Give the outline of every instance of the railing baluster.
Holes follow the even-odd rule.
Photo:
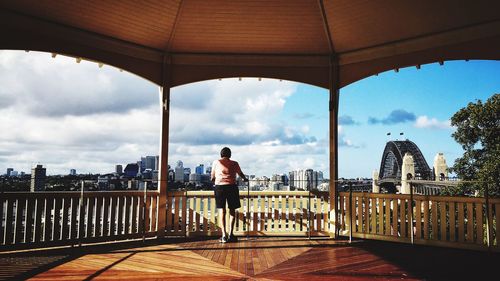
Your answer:
[[[480,203],[475,203],[476,225],[475,223],[476,227],[477,238],[476,243],[480,245],[484,245],[484,239],[483,230],[484,232],[483,223],[483,202],[478,202]],[[450,226],[451,228],[451,224],[450,222]],[[452,204],[451,202],[450,205]],[[451,214],[451,209],[450,212]]]
[[[6,211],[5,226],[4,243],[7,245],[12,244],[14,241],[14,235],[13,230],[14,232],[14,227],[13,225],[15,221],[14,220],[14,211],[15,199],[8,199],[6,203]]]
[[[182,232],[182,227],[180,224],[180,204],[181,196],[177,196],[173,199],[175,200],[174,205],[174,220],[173,224],[174,228],[174,233],[178,233]],[[183,206],[184,208],[186,207],[184,206]]]
[[[103,230],[105,222],[103,213],[104,213],[105,208],[104,201],[105,197],[96,196],[96,204],[95,225],[95,237],[103,237]]]
[[[123,228],[123,234],[128,235],[132,233],[131,228],[131,217],[132,209],[134,208],[133,203],[134,203],[133,198],[135,197],[131,196],[125,196],[125,203],[124,201],[125,209],[125,216],[124,220],[125,222]]]
[[[438,231],[439,233],[438,226],[438,204],[439,202],[435,200],[433,200],[432,203],[432,239],[434,240],[438,240]]]
[[[209,200],[207,196],[205,196],[202,198],[203,206],[203,233],[204,235],[208,235],[209,225],[209,219],[208,210],[209,210],[208,206]]]
[[[70,197],[66,197],[64,198],[63,199],[63,210],[62,231],[62,240],[69,240],[71,239],[70,234],[70,225],[71,219],[70,221],[71,211],[71,204],[72,198]]]
[[[440,225],[440,240],[442,241],[446,241],[447,229],[447,222],[446,203],[448,202],[443,201],[441,202],[440,203],[440,215],[439,213],[440,219],[439,221]]]
[[[112,196],[114,197],[110,197],[110,236],[114,236],[119,234],[117,226],[118,226],[117,217],[117,212],[118,204],[119,197],[117,196]]]
[[[159,216],[158,215],[158,211],[159,197],[156,195],[152,196],[149,196],[152,198],[151,209],[151,231],[153,232],[157,232],[158,230],[158,220]]]
[[[194,216],[195,218],[195,198],[192,197],[188,199],[188,201],[189,207],[187,219],[188,227],[188,233],[195,232],[196,232],[196,226]],[[229,220],[225,221],[228,222],[229,222]]]
[[[430,223],[429,214],[429,197],[427,196],[425,196],[423,215],[424,219],[424,226],[423,224],[424,230],[424,239],[428,240],[430,237],[430,231],[429,227],[431,222]]]
[[[217,217],[217,209],[215,204],[215,199],[213,196],[210,200],[210,235],[213,235],[217,234],[218,230],[218,227],[216,219]]]
[[[200,225],[200,218],[201,204],[201,200],[199,196],[195,198],[195,203],[194,208],[195,212],[194,225],[194,231],[197,233],[201,232]]]
[[[376,234],[376,230],[377,222],[376,217],[377,219],[376,212],[376,206],[377,200],[374,196],[373,198],[370,198],[371,204],[371,211],[370,215],[371,221],[371,231],[369,231],[373,234]]]
[[[173,197],[168,195],[167,196],[166,217],[166,232],[167,234],[172,231],[173,223],[173,205],[172,207]]]
[[[260,230],[263,234],[266,230],[266,219],[267,214],[266,207],[267,196],[263,195],[261,196],[260,197]],[[299,198],[298,200],[300,200]]]
[[[125,197],[122,195],[118,197],[119,201],[118,202],[118,212],[117,231],[117,235],[119,236],[121,236],[126,233],[124,231],[124,226],[123,222],[124,218],[124,213]]]
[[[329,209],[328,198],[323,194],[322,198],[324,206],[323,211],[323,220],[324,218],[323,225],[323,231],[326,233],[324,234],[328,234],[330,228],[329,223]]]
[[[318,235],[322,233],[322,227],[321,222],[322,224],[322,219],[323,207],[321,198],[319,194],[315,194],[316,206],[316,231]],[[352,217],[353,219],[353,223],[356,223],[354,222],[355,216],[355,209]],[[350,205],[354,208],[355,205],[354,204]]]
[[[415,236],[416,239],[421,239],[422,237],[421,231],[422,229],[422,201],[417,199],[415,202],[415,227],[416,231]]]
[[[61,216],[62,206],[62,198],[57,197],[55,198],[54,213],[53,232],[53,241],[60,241],[61,239],[62,215],[64,215],[63,213]]]
[[[464,204],[463,202],[459,202],[458,205],[458,231],[459,237],[458,241],[461,243],[463,243],[465,239],[464,230]]]
[[[23,239],[25,243],[31,243],[34,241],[33,236],[34,226],[35,200],[36,199],[32,197],[28,197],[26,212],[26,216],[24,230],[24,239]],[[3,207],[3,204],[0,200],[0,207]],[[2,217],[0,213],[0,225],[1,223]]]
[[[384,234],[387,235],[391,235],[391,199],[389,198],[388,197],[385,201],[385,230]]]
[[[5,236],[5,233],[6,221],[4,221],[4,214],[6,215],[5,209],[5,205],[7,204],[8,199],[5,200],[3,196],[1,196],[0,197],[0,245],[2,245],[6,244],[4,240]],[[2,195],[3,195],[3,192],[0,193]]]
[[[395,198],[391,200],[392,202],[392,221],[393,219],[392,226],[393,236],[394,236],[398,237],[399,235],[398,221],[399,221],[398,211],[399,209],[398,200],[399,199]]]
[[[23,242],[24,235],[23,234],[23,228],[24,216],[26,205],[26,199],[24,198],[19,198],[18,200],[17,198],[16,208],[15,219],[15,223],[14,236],[15,234],[14,240],[14,244],[17,244]]]
[[[92,196],[92,197],[87,198],[87,206],[86,211],[87,209],[86,218],[86,237],[89,238],[94,237],[94,220],[95,200],[96,198]]]
[[[402,198],[400,200],[400,213],[399,211],[400,217],[400,233],[401,237],[408,237],[407,232],[407,216],[406,199]]]
[[[147,192],[147,188],[145,188],[144,195],[140,197],[136,197],[139,202],[138,213],[137,229],[137,233],[141,233],[142,235],[142,240],[146,239],[146,227],[147,225],[149,228],[149,206],[147,205],[148,199]],[[167,217],[165,217],[166,221]],[[166,229],[166,224],[165,227]]]
[[[378,220],[379,218],[378,225],[378,232],[376,232],[380,235],[383,235],[384,233],[384,205],[385,199],[383,198],[379,198],[378,201]]]
[[[44,242],[54,241],[53,240],[52,232],[53,228],[53,212],[54,198],[49,196],[46,200],[45,205],[45,210],[44,215],[45,219],[44,228]]]
[[[181,215],[182,219],[181,228],[181,232],[184,236],[187,235],[187,229],[186,231],[187,225],[187,197],[186,192],[184,192],[182,198],[182,206]]]
[[[449,206],[448,204],[449,210],[449,220],[450,236],[449,240],[450,242],[454,242],[457,240],[456,237],[456,211],[455,202],[449,202]]]
[[[252,212],[253,210],[252,218],[253,216],[252,223],[252,232],[253,234],[257,234],[258,230],[258,217],[259,213],[258,208],[258,198],[255,196],[253,196],[252,199],[253,207]]]
[[[110,218],[109,214],[110,214],[111,199],[109,196],[105,196],[103,199],[103,203],[102,207],[103,211],[102,228],[102,236],[105,237],[109,236],[109,232],[110,226],[109,228],[110,222]]]
[[[124,206],[124,235],[127,235],[131,233],[130,230],[130,223],[131,205],[131,196],[124,196],[124,201],[125,199]]]
[[[40,197],[34,197],[36,198],[35,205],[36,210],[35,211],[35,216],[34,235],[33,233],[34,238],[34,242],[35,244],[39,243],[42,239],[43,232],[42,223],[42,217],[45,203],[45,199]]]
[[[466,204],[467,218],[467,225],[466,242],[473,243],[474,241],[473,221],[473,205],[472,203],[468,203]]]

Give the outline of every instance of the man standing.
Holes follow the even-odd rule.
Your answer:
[[[239,190],[236,181],[236,173],[245,181],[249,181],[242,172],[238,162],[230,160],[231,154],[231,150],[227,147],[225,147],[220,151],[221,159],[214,161],[212,165],[211,179],[215,184],[215,190],[216,206],[219,211],[219,216],[220,226],[222,230],[222,236],[220,240],[221,243],[232,242],[236,242],[237,238],[234,236],[235,214],[235,210],[241,207],[239,196]],[[230,221],[229,236],[226,230],[226,201],[228,206],[230,215]]]

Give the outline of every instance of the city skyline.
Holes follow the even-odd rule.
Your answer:
[[[159,148],[160,111],[158,87],[143,79],[108,66],[100,68],[94,63],[85,61],[77,64],[73,58],[58,56],[54,59],[47,53],[16,51],[0,51],[0,81],[4,86],[0,91],[0,130],[10,133],[0,136],[0,169],[4,171],[8,168],[26,172],[40,162],[47,167],[49,174],[67,174],[72,167],[82,174],[104,172],[117,163],[128,163],[142,155],[157,155]],[[251,78],[231,78],[190,84],[172,89],[169,162],[174,163],[179,159],[192,168],[201,163],[208,164],[218,158],[220,149],[224,146],[232,147],[234,160],[238,161],[246,174],[272,174],[304,167],[328,172],[328,91],[314,86],[287,81]],[[402,68],[398,72],[390,71],[366,78],[340,90],[339,135],[339,178],[371,177],[371,172],[379,167],[388,132],[395,138],[408,138],[418,144],[429,164],[437,152],[443,152],[450,165],[463,152],[451,137],[450,117],[460,108],[477,99],[485,100],[500,89],[500,64],[495,61],[450,61],[441,66],[437,63],[424,65],[418,70],[414,67]]]

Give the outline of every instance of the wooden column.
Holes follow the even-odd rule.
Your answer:
[[[337,179],[338,181],[338,118],[339,96],[339,75],[338,60],[336,57],[332,57],[330,65],[330,75],[329,92],[330,96],[329,101],[329,137],[330,151],[329,155],[330,171],[329,199],[330,203],[330,217],[334,224],[333,229],[330,229],[330,237],[337,238],[339,233],[338,200]]]
[[[160,92],[162,112],[161,126],[160,145],[159,181],[158,188],[159,195],[157,207],[158,213],[157,218],[158,222],[157,237],[160,238],[164,237],[166,224],[166,207],[168,183],[168,159],[169,137],[169,124],[170,102],[170,78],[169,80],[170,72],[168,61],[164,59],[162,75],[163,75],[163,84],[160,88]]]

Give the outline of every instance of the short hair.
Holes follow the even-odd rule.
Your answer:
[[[231,151],[228,147],[224,147],[224,149],[223,147],[220,153],[221,157],[225,157],[230,158],[231,156]]]

